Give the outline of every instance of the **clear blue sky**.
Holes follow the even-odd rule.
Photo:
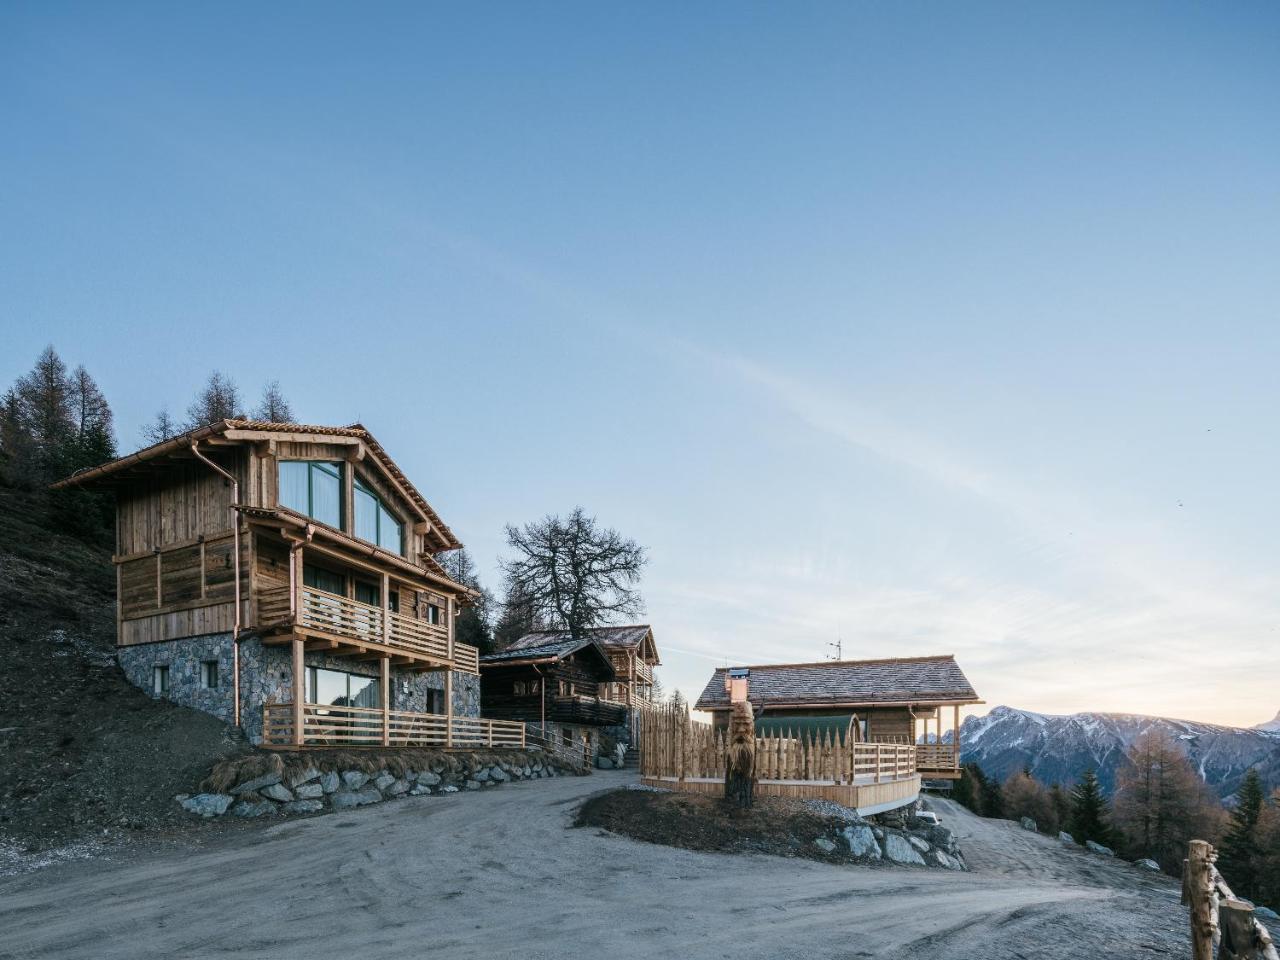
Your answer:
[[[1112,708],[1250,725],[1280,709],[1280,559],[1277,428],[1280,268],[1280,6],[1273,4],[312,4],[13,4],[0,7],[0,382],[9,383],[51,341],[70,363],[84,362],[109,394],[125,450],[163,402],[180,411],[212,367],[226,371],[250,394],[275,377],[306,421],[368,424],[470,547],[495,587],[503,524],[582,505],[651,548],[645,591],[670,684],[695,695],[716,663],[819,660],[838,636],[848,657],[954,652],[986,700],[1050,711]]]

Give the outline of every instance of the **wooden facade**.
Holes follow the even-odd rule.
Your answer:
[[[539,725],[606,726],[622,724],[627,716],[624,707],[601,696],[603,689],[616,678],[609,658],[597,643],[588,642],[577,645],[561,644],[556,648],[530,651],[528,656],[505,656],[501,654],[483,659],[481,665],[481,714],[488,718],[515,720]]]
[[[389,670],[445,674],[445,714],[452,717],[452,674],[478,674],[478,650],[454,641],[453,622],[459,606],[470,601],[473,593],[444,574],[433,555],[462,545],[371,435],[360,426],[341,428],[224,420],[64,480],[58,486],[103,485],[116,491],[117,645],[122,648],[233,633],[238,657],[240,639],[253,635],[269,646],[286,646],[292,654],[295,692],[303,689],[299,676],[308,653],[376,663],[381,671],[385,714]],[[294,743],[303,743],[305,703],[294,693],[292,723]],[[239,666],[236,662],[235,718],[240,718]],[[286,470],[291,480],[288,497],[283,489]]]

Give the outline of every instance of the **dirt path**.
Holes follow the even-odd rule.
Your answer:
[[[589,830],[565,830],[578,799],[633,780],[629,773],[606,774],[517,784],[475,796],[408,798],[379,808],[275,825],[263,831],[218,838],[203,849],[151,851],[130,862],[75,863],[0,882],[0,957],[110,960],[144,958],[415,958],[435,951],[454,960],[465,958],[697,958],[928,958],[939,960],[1187,955],[1186,938],[1174,882],[1062,848],[1060,844],[938,804],[977,869],[969,874],[902,868],[851,868],[759,856],[733,857],[652,846]]]

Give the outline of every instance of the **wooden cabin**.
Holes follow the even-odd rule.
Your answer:
[[[775,735],[793,726],[798,735],[821,727],[823,731],[840,730],[858,742],[890,744],[916,744],[916,766],[922,777],[953,780],[959,777],[959,714],[961,706],[983,703],[951,655],[913,658],[762,665],[739,668],[717,668],[694,707],[712,713],[714,726],[726,727],[731,703],[728,682],[745,684],[746,696],[755,710],[759,735]],[[941,743],[942,728],[948,722],[955,733],[951,743]]]
[[[609,652],[596,640],[589,637],[576,640],[565,634],[528,633],[504,650],[480,658],[481,692],[481,715],[488,719],[523,722],[541,728],[542,737],[584,749],[588,758],[596,753],[602,729],[614,734],[627,722],[627,708],[604,697],[608,686],[618,680]]]
[[[480,737],[478,650],[454,641],[454,615],[473,593],[449,578],[434,557],[462,544],[364,426],[330,427],[226,419],[65,479],[55,486],[110,488],[116,496],[117,653],[130,680],[157,696],[209,712],[242,727],[253,742],[274,746],[455,743]]]

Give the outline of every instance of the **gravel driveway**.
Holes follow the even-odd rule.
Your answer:
[[[0,957],[104,960],[148,958],[419,958],[652,958],[929,958],[937,960],[1190,955],[1175,882],[1079,851],[1001,821],[983,821],[941,800],[935,806],[958,834],[974,872],[963,874],[917,868],[856,868],[760,856],[736,857],[647,845],[590,830],[566,829],[577,801],[589,793],[634,781],[632,773],[616,772],[516,784],[479,794],[405,799],[384,806],[224,834],[190,849],[140,850],[125,859],[71,863],[0,881]]]

